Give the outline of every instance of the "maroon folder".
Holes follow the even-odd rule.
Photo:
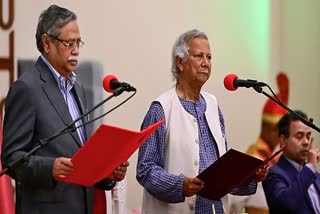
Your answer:
[[[165,120],[162,120],[139,132],[103,124],[99,127],[96,131],[78,151],[72,158],[72,162],[74,166],[73,174],[65,178],[57,178],[57,180],[78,184],[89,187],[92,186],[99,181],[111,175],[116,167],[117,167],[123,162],[129,159],[129,158],[148,138]]]
[[[282,148],[267,159],[263,161],[247,154],[231,149],[227,152],[217,160],[201,173],[197,177],[204,181],[204,188],[198,192],[199,195],[207,198],[213,200],[218,200],[234,189],[250,182],[253,175],[255,175],[257,169],[267,163],[283,151]]]

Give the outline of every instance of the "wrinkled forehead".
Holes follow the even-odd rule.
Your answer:
[[[189,52],[199,51],[204,53],[206,54],[211,53],[210,49],[210,45],[208,40],[204,38],[200,37],[195,37],[197,38],[193,38],[188,41],[187,44],[189,48]]]

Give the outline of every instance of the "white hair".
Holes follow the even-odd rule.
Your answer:
[[[176,80],[179,74],[179,70],[176,64],[176,58],[177,56],[183,60],[184,61],[186,61],[189,55],[189,51],[188,53],[190,47],[187,44],[190,39],[197,38],[203,38],[207,40],[208,40],[208,38],[206,34],[196,29],[192,30],[191,30],[184,33],[179,36],[173,46],[172,51],[172,62],[171,71],[173,78],[173,80]]]

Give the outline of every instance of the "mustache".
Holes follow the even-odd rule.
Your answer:
[[[69,61],[73,61],[71,60],[78,61],[78,59],[79,57],[75,55],[73,55],[69,57],[68,60]]]

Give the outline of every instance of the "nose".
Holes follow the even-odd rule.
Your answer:
[[[211,63],[210,57],[209,59],[207,56],[203,56],[205,57],[202,57],[202,64],[200,65],[208,67]]]
[[[304,137],[302,141],[302,144],[305,146],[309,146],[311,144],[311,140],[306,137]]]
[[[71,53],[74,55],[79,55],[79,54],[80,50],[79,52],[80,48],[78,45],[75,45],[72,49]]]

